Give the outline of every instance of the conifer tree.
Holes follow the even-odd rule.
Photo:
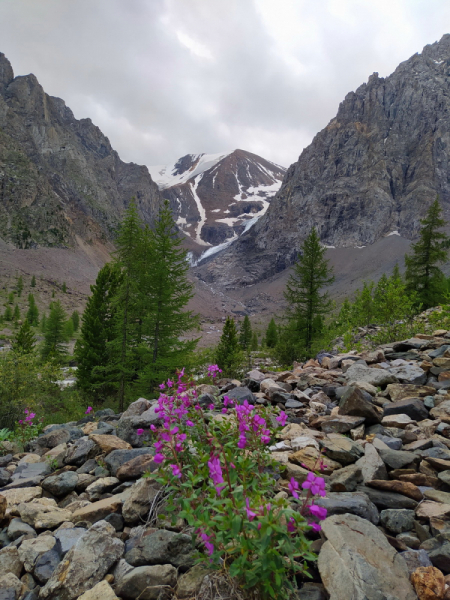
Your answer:
[[[36,285],[36,280],[35,275],[33,275],[31,281],[31,287],[33,287],[33,289]]]
[[[145,230],[143,238],[144,246],[142,254],[145,261],[143,270],[141,303],[144,303],[142,330],[144,337],[139,346],[139,352],[141,360],[139,380],[138,385],[143,392],[148,391],[167,376],[181,366],[186,357],[196,346],[198,340],[182,340],[181,337],[196,327],[198,321],[191,311],[185,309],[193,294],[193,285],[187,278],[189,267],[186,251],[181,248],[182,241],[176,229],[168,201],[161,206],[154,228]]]
[[[251,348],[252,351],[257,351],[258,349],[258,336],[256,332],[257,331],[253,331],[252,337]]]
[[[104,370],[105,379],[116,385],[118,391],[119,411],[123,411],[126,392],[131,381],[136,379],[140,364],[140,360],[136,350],[141,340],[142,332],[142,315],[139,309],[142,308],[141,296],[142,290],[142,276],[144,269],[144,249],[142,223],[137,211],[136,205],[133,198],[120,226],[119,234],[116,240],[116,263],[121,273],[121,282],[114,297],[113,305],[114,315],[114,332],[108,347],[109,361]]]
[[[113,300],[121,280],[120,270],[117,265],[108,262],[98,273],[95,284],[91,286],[92,295],[88,299],[82,318],[80,336],[75,346],[75,356],[78,364],[77,377],[77,385],[83,390],[93,395],[96,400],[104,399],[113,392],[115,387],[105,369],[108,363],[108,345],[113,339],[113,319],[114,315]]]
[[[74,331],[77,332],[79,328],[80,317],[78,311],[76,310],[74,310],[71,316],[71,318],[73,325]]]
[[[320,244],[320,240],[315,228],[313,228],[301,247],[301,252],[286,285],[284,296],[288,304],[287,316],[289,321],[289,335],[296,335],[309,353],[315,334],[321,333],[318,329],[322,323],[322,317],[330,311],[331,302],[327,293],[321,293],[322,288],[331,284],[334,280],[331,269],[325,257],[325,248]]]
[[[47,318],[45,314],[46,313],[44,313],[41,320],[40,328],[42,333],[45,333],[46,329],[47,322]]]
[[[18,304],[16,304],[14,308],[13,316],[13,320],[17,322],[19,319],[20,321],[20,310]]]
[[[445,279],[443,274],[437,265],[447,261],[447,249],[450,244],[450,238],[440,230],[447,223],[442,217],[442,209],[437,198],[431,205],[425,218],[420,221],[421,225],[420,238],[412,247],[412,253],[405,256],[406,271],[405,276],[408,291],[417,293],[418,303],[425,309],[435,306],[442,300]]]
[[[66,320],[66,314],[59,300],[51,303],[49,315],[46,323],[46,327],[44,337],[44,342],[41,353],[42,360],[54,359],[61,360],[66,353],[66,349],[64,345],[65,339],[65,335],[64,328]]]
[[[67,319],[64,325],[64,337],[66,342],[69,342],[73,337],[74,331],[73,322],[71,318]]]
[[[275,348],[278,342],[278,333],[276,324],[274,318],[272,318],[270,322],[266,331],[266,346],[269,348]]]
[[[23,278],[21,275],[18,279],[17,284],[17,293],[18,297],[21,297],[24,285],[23,282]]]
[[[11,321],[13,318],[13,313],[11,308],[8,304],[5,310],[4,315],[3,317],[5,321]]]
[[[29,354],[33,352],[36,341],[35,337],[29,323],[27,319],[25,319],[12,342],[12,350],[16,353],[21,355],[24,354]]]
[[[30,293],[28,297],[29,305],[26,318],[31,326],[37,326],[39,323],[39,312],[37,307],[35,303],[34,295]]]
[[[250,320],[248,316],[249,315],[245,315],[244,319],[241,324],[240,328],[239,339],[240,344],[243,350],[246,352],[250,351],[251,347],[252,339],[252,330]]]
[[[222,370],[224,376],[232,377],[236,375],[241,365],[243,356],[240,347],[237,330],[234,320],[229,317],[227,317],[219,343],[216,350],[215,356],[217,364]]]
[[[8,297],[8,303],[12,305],[14,302],[14,293],[12,292],[11,291]]]

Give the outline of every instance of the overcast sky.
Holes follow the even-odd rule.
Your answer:
[[[388,76],[399,63],[450,32],[450,0],[0,0],[0,49],[10,60],[16,75],[35,74],[47,93],[64,99],[77,118],[90,117],[108,137],[123,160],[150,165],[171,163],[187,153],[214,153],[240,148],[254,152],[286,167],[297,159],[302,150],[336,113],[340,102],[348,92],[354,90],[376,70],[382,76]]]

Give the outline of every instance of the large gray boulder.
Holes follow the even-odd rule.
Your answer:
[[[102,580],[108,571],[119,559],[122,555],[124,547],[123,542],[115,537],[115,528],[104,521],[98,521],[85,534],[81,536],[65,557],[59,564],[46,584],[41,590],[40,599],[59,600],[74,600]]]
[[[393,374],[386,370],[368,367],[361,364],[355,364],[350,366],[345,375],[346,379],[348,383],[361,382],[365,382],[375,386],[385,388],[388,384],[397,383],[398,379]]]
[[[409,575],[405,561],[389,543],[384,535],[372,523],[355,515],[345,514],[328,517],[322,524],[322,530],[326,540],[319,553],[318,567],[325,587],[330,595],[330,600],[418,600],[409,580]]]

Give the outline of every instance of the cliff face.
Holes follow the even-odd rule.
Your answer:
[[[288,169],[281,187],[266,213],[254,226],[230,247],[196,271],[201,278],[233,287],[253,284],[291,265],[300,245],[313,226],[317,228],[322,242],[326,245],[340,247],[366,246],[395,231],[405,238],[415,238],[420,226],[419,222],[438,193],[446,214],[450,207],[450,35],[445,35],[439,42],[425,47],[422,54],[416,54],[402,64],[387,78],[381,78],[375,73],[354,92],[349,93],[339,107],[337,115],[302,153],[298,161]]]
[[[184,156],[173,165],[161,167],[149,167],[152,176],[160,187],[163,196],[169,200],[178,225],[183,232],[206,250],[236,238],[246,229],[253,225],[266,211],[271,200],[280,187],[286,169],[247,151],[237,150],[229,153],[210,155],[205,154]]]
[[[47,95],[34,75],[15,77],[9,61],[0,52],[0,237],[20,248],[43,246],[73,246],[78,235],[83,241],[111,240],[123,212],[132,197],[136,197],[140,214],[148,224],[153,221],[161,201],[161,196],[146,167],[123,162],[102,133],[89,119],[76,120],[63,100]]]

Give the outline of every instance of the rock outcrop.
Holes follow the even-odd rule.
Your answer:
[[[238,286],[253,284],[287,268],[295,259],[300,246],[312,227],[316,227],[324,245],[340,247],[358,247],[372,244],[384,236],[397,233],[409,240],[418,234],[420,221],[437,194],[445,210],[450,206],[450,185],[448,180],[450,111],[450,35],[446,34],[439,42],[426,46],[421,54],[416,54],[404,62],[388,78],[380,78],[376,72],[354,92],[350,92],[340,105],[336,117],[319,133],[287,172],[280,189],[265,215],[247,232],[229,248],[197,270],[198,276],[206,281]]]
[[[0,53],[0,229],[2,238],[20,248],[43,246],[71,247],[78,237],[82,242],[108,241],[112,239],[124,210],[132,197],[136,197],[139,213],[148,224],[153,221],[161,201],[158,187],[152,180],[146,167],[123,162],[113,149],[107,137],[88,119],[77,120],[63,100],[47,95],[33,74],[14,77],[13,69],[4,54]]]

